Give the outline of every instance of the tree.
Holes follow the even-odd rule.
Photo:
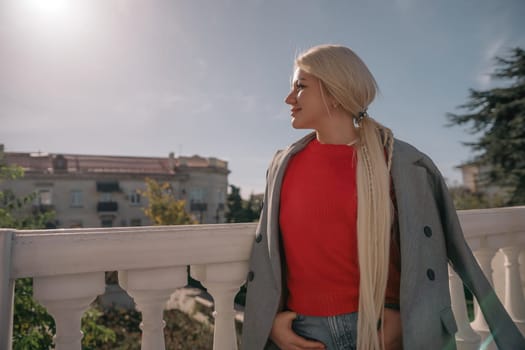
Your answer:
[[[255,221],[259,218],[260,212],[260,204],[261,200],[256,196],[252,194],[248,201],[242,199],[240,192],[240,188],[230,184],[230,192],[227,197],[227,207],[226,220],[228,223],[243,222],[251,222]]]
[[[525,204],[525,51],[520,48],[513,48],[507,58],[496,57],[497,68],[492,75],[495,79],[510,81],[508,87],[495,88],[483,91],[471,89],[468,102],[458,107],[467,110],[467,114],[458,114],[448,113],[449,126],[470,124],[468,132],[472,134],[482,133],[477,141],[463,143],[469,146],[478,153],[476,161],[491,166],[487,179],[504,188],[509,188],[511,194],[506,204],[511,205]]]
[[[145,214],[150,218],[154,225],[175,225],[196,224],[197,222],[194,217],[185,211],[185,200],[179,200],[175,198],[170,183],[160,183],[150,178],[145,178],[147,189],[141,192],[141,194],[148,198],[148,206],[144,210]]]

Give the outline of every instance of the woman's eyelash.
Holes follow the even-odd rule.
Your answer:
[[[301,83],[297,82],[296,84],[296,88],[298,89],[302,89],[306,86]]]

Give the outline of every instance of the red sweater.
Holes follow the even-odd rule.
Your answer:
[[[321,144],[315,138],[303,150],[292,157],[285,174],[281,191],[280,214],[280,224],[285,252],[287,271],[286,277],[289,294],[287,301],[288,308],[302,314],[314,316],[328,316],[358,311],[359,289],[359,275],[356,228],[357,218],[357,202],[356,173],[357,155],[353,146]],[[399,266],[397,266],[394,281],[389,281],[390,297],[387,302],[397,302],[399,287]]]

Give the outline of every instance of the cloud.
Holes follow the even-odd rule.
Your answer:
[[[494,58],[499,55],[506,44],[504,37],[500,37],[491,40],[485,48],[482,54],[481,61],[478,67],[476,77],[475,79],[480,89],[486,89],[490,87],[492,80],[491,75],[495,68],[495,63]]]

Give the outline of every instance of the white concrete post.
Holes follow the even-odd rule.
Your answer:
[[[0,349],[11,349],[12,347],[13,306],[14,290],[14,280],[11,279],[11,251],[12,241],[14,234],[12,231],[4,230],[0,230]]]
[[[234,298],[240,287],[244,283],[248,270],[248,262],[232,262],[227,263],[192,266],[191,271],[192,276],[203,284],[214,298],[214,314],[215,318],[213,350],[236,350],[237,346],[235,326],[235,321]]]
[[[525,303],[521,283],[520,268],[518,259],[522,248],[521,246],[510,246],[500,249],[504,255],[505,259],[505,307],[507,311],[513,320],[520,329],[524,329],[525,325]]]
[[[33,281],[34,295],[35,299],[43,305],[53,317],[56,323],[55,350],[62,350],[81,349],[81,340],[83,336],[81,329],[81,320],[82,316],[96,296],[104,292],[105,285],[104,272],[93,272],[70,275],[47,276],[41,277],[34,277]]]
[[[142,344],[141,349],[146,350],[165,350],[165,342],[163,330],[165,325],[163,318],[163,311],[170,296],[176,288],[182,287],[187,284],[187,277],[186,266],[174,266],[176,267],[157,268],[122,271],[118,271],[119,283],[135,301],[137,308],[142,314],[142,322],[140,326],[142,333]]]
[[[491,262],[495,254],[495,250],[490,248],[481,248],[472,252],[490,284],[493,285],[492,276],[492,271]],[[471,325],[474,330],[481,334],[484,339],[490,332],[489,328],[480,309],[479,302],[475,299],[475,318]]]
[[[471,327],[468,317],[465,299],[463,283],[462,283],[449,264],[449,278],[451,299],[452,307],[458,328],[458,331],[455,336],[458,350],[477,350],[479,347],[481,339],[480,335],[475,332]]]

